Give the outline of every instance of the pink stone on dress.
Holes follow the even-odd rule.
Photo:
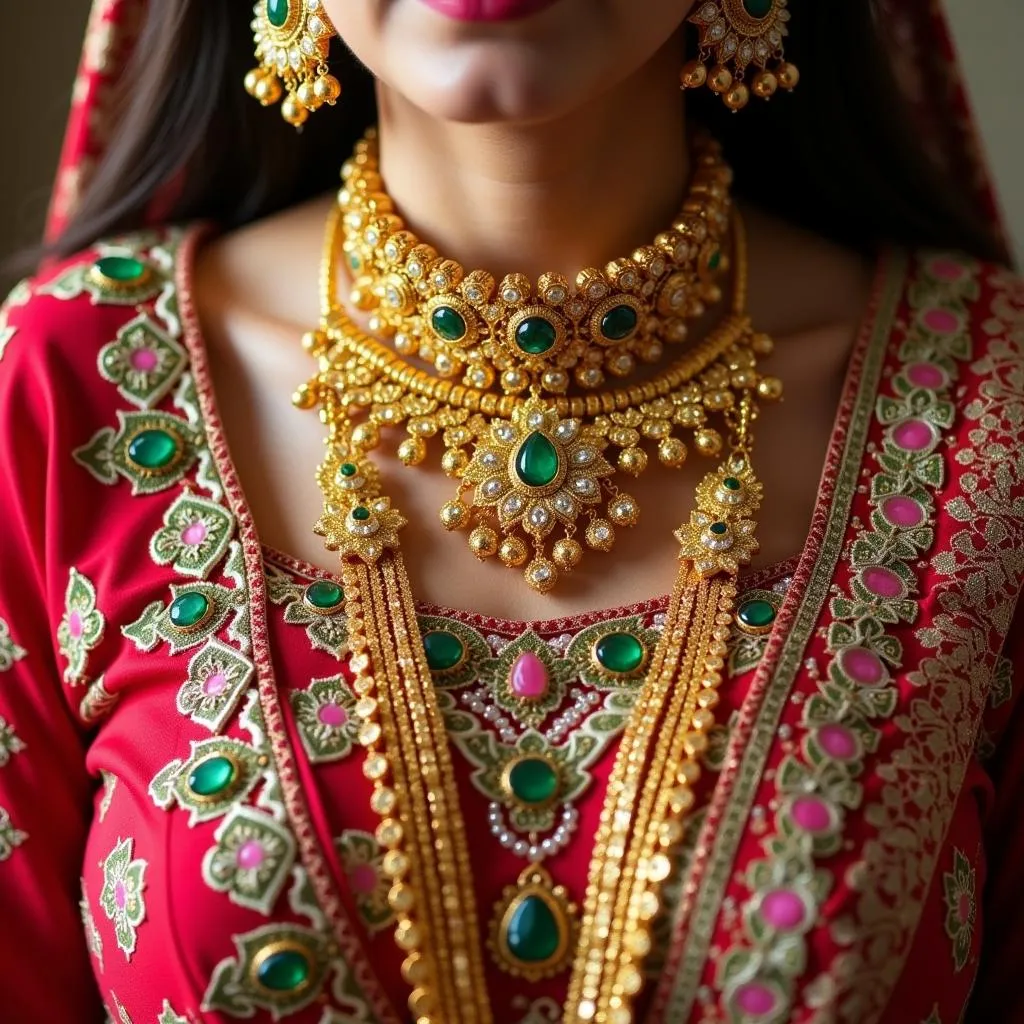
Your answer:
[[[203,684],[203,691],[208,696],[217,696],[223,693],[227,687],[228,683],[226,675],[222,672],[216,672],[208,677]]]
[[[236,855],[236,862],[240,868],[251,869],[258,868],[263,862],[265,858],[265,852],[261,843],[256,840],[249,840],[240,846]]]
[[[857,683],[867,686],[875,686],[885,681],[888,674],[880,658],[874,652],[867,648],[859,646],[848,647],[841,651],[838,658],[839,664],[844,673]]]
[[[141,348],[133,351],[130,356],[130,363],[132,368],[140,372],[147,373],[151,372],[157,368],[159,361],[157,353],[153,349],[147,348]]]
[[[538,656],[529,650],[518,656],[510,670],[509,685],[512,693],[523,700],[534,701],[542,699],[549,691],[550,682],[547,668]]]
[[[945,257],[936,257],[927,264],[928,271],[934,277],[942,281],[951,282],[959,281],[966,275],[967,271],[960,263]]]
[[[349,879],[353,889],[356,893],[367,895],[373,892],[378,884],[378,873],[371,865],[365,864],[355,865],[349,874]]]
[[[318,712],[318,718],[321,723],[333,728],[339,728],[345,725],[348,720],[348,715],[344,708],[333,702],[322,705]]]
[[[891,436],[894,443],[904,451],[915,452],[924,451],[934,446],[938,439],[936,430],[932,425],[921,419],[907,419],[895,425],[892,429]]]
[[[835,760],[846,761],[853,759],[859,754],[859,744],[855,734],[847,727],[835,724],[827,724],[818,730],[816,736],[818,744],[827,755]]]
[[[756,982],[751,982],[743,985],[737,989],[733,998],[734,1005],[743,1013],[755,1017],[766,1016],[776,1010],[778,1001],[776,994],[766,985]]]
[[[916,387],[932,390],[938,390],[946,386],[948,382],[948,376],[945,370],[933,363],[925,362],[909,364],[905,371],[906,378]]]
[[[802,899],[791,890],[779,889],[767,893],[763,898],[760,905],[760,913],[764,920],[778,931],[791,931],[800,927],[804,922],[807,915],[807,909]]]
[[[196,522],[191,524],[182,531],[181,536],[181,540],[184,545],[191,547],[199,546],[206,539],[208,531],[204,523],[200,522]]]
[[[78,611],[71,611],[68,620],[68,632],[71,637],[77,639],[83,635],[83,627],[81,615]]]
[[[825,832],[832,828],[834,820],[832,811],[829,805],[820,798],[812,796],[801,796],[794,800],[791,806],[791,817],[798,827],[808,832],[815,833]]]
[[[881,505],[882,515],[894,526],[910,529],[920,526],[925,522],[926,514],[920,503],[913,499],[900,495],[894,495],[885,499]]]
[[[882,566],[870,566],[862,570],[860,578],[862,585],[873,595],[886,599],[895,599],[903,597],[907,591],[904,582],[894,571]]]
[[[127,902],[127,894],[125,886],[122,881],[115,882],[114,893],[115,904],[120,908],[125,909]]]
[[[921,322],[930,332],[947,335],[957,332],[962,326],[961,319],[952,311],[936,307],[923,311],[920,317]]]

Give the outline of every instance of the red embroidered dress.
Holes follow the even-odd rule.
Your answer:
[[[327,574],[261,548],[225,444],[188,293],[195,235],[163,231],[107,243],[15,290],[0,319],[0,479],[5,480],[0,575],[0,1018],[13,1024],[104,1019],[151,1023],[284,1019],[301,1024],[408,1020],[361,748],[355,743],[340,586]],[[1006,272],[945,253],[886,256],[853,354],[810,535],[799,560],[744,580],[717,730],[640,1005],[645,1021],[955,1023],[969,1005],[980,1020],[1024,1020],[1017,918],[1024,906],[1022,632],[1011,624],[1024,572],[1024,288]],[[564,621],[524,624],[424,608],[421,622],[452,746],[483,924],[532,856],[580,903],[607,776],[660,623],[663,601]],[[536,981],[514,978],[486,959],[496,1024],[558,1022],[569,972]],[[530,941],[551,942],[541,921]]]

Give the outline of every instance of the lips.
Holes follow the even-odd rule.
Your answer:
[[[439,13],[455,20],[471,22],[500,22],[522,19],[554,4],[558,0],[420,0],[427,6]]]

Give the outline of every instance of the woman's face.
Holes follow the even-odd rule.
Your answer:
[[[343,40],[377,78],[427,113],[443,119],[466,122],[538,122],[562,116],[584,106],[588,100],[634,73],[673,38],[694,0],[322,0],[326,10]]]

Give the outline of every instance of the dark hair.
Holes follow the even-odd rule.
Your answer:
[[[174,197],[163,217],[174,222],[208,218],[227,228],[238,226],[335,187],[339,167],[376,113],[372,78],[346,50],[332,58],[332,67],[344,86],[343,101],[312,116],[299,135],[273,110],[264,110],[244,93],[241,82],[253,62],[249,20],[237,5],[219,0],[153,0],[132,61],[117,91],[115,139],[87,188],[76,214],[54,249],[67,255],[107,235],[141,227],[156,195],[173,186]],[[786,218],[845,244],[868,250],[883,242],[954,247],[997,261],[1004,255],[968,199],[945,184],[917,141],[878,34],[870,0],[848,3],[790,0],[791,30],[786,54],[801,67],[801,85],[792,93],[766,103],[756,100],[736,116],[704,89],[691,94],[688,110],[722,140],[737,173],[737,193]]]

